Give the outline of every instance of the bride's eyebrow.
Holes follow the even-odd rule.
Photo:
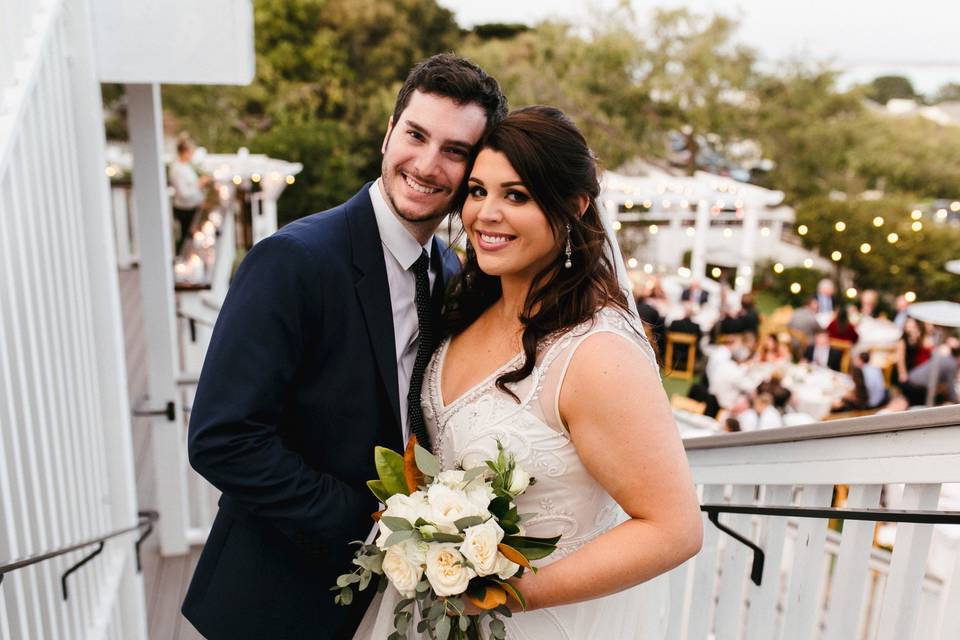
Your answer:
[[[516,186],[520,186],[526,188],[523,182],[521,181],[512,181],[508,182],[504,182],[499,185],[503,188],[511,187]]]

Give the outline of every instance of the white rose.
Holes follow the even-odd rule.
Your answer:
[[[498,550],[497,546],[502,539],[504,534],[502,529],[493,518],[482,524],[471,527],[465,530],[465,538],[459,549],[464,557],[472,563],[478,575],[485,576],[495,573],[497,569]]]
[[[438,596],[456,596],[466,591],[470,580],[477,574],[465,565],[463,557],[453,544],[431,544],[428,549],[426,557],[426,575],[432,588]]]
[[[464,471],[462,470],[451,469],[440,472],[436,479],[436,481],[453,489],[462,488],[464,477]]]
[[[383,515],[393,517],[399,517],[407,520],[413,525],[418,518],[422,517],[428,512],[427,497],[425,493],[418,490],[408,496],[401,494],[395,494],[386,500],[386,509]]]
[[[498,553],[495,571],[500,579],[506,580],[515,576],[520,567],[518,564],[511,561],[502,554]]]
[[[491,486],[478,478],[478,479],[470,483],[466,489],[466,496],[477,508],[487,512],[490,503],[496,496]]]
[[[512,473],[510,486],[508,490],[509,493],[515,496],[523,492],[528,488],[530,481],[530,476],[527,472],[517,466]]]
[[[419,544],[410,539],[387,548],[382,564],[382,568],[385,575],[401,595],[406,598],[414,596],[416,587],[423,575],[423,565],[425,558],[425,545]]]
[[[462,490],[454,490],[443,484],[432,484],[428,490],[428,501],[430,505],[430,515],[427,519],[437,526],[444,533],[458,533],[454,522],[462,518],[470,516],[483,516],[487,514],[487,509],[478,506],[468,498]]]

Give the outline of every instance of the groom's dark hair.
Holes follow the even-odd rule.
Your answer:
[[[449,98],[461,105],[473,103],[483,107],[486,117],[485,132],[504,119],[507,114],[507,102],[496,80],[478,66],[466,59],[450,53],[441,53],[430,57],[412,68],[398,94],[392,116],[393,123],[397,124],[413,93],[418,90],[422,92]]]

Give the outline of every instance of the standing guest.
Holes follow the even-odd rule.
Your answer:
[[[858,309],[860,317],[868,317],[877,318],[880,311],[878,305],[878,294],[876,290],[871,289],[867,289],[862,292],[858,306]]]
[[[181,138],[177,145],[177,158],[169,167],[169,182],[174,191],[173,202],[173,214],[179,225],[179,234],[176,241],[175,254],[179,254],[186,240],[190,236],[192,225],[198,210],[204,199],[204,188],[208,185],[210,180],[209,176],[199,177],[191,162],[195,149],[193,143],[187,138]]]
[[[716,346],[708,359],[706,370],[707,377],[709,381],[709,393],[715,396],[720,407],[727,409],[733,407],[738,396],[741,392],[740,385],[745,373],[744,369],[738,362],[738,358],[743,352],[744,345],[739,338],[734,338],[729,344]]]
[[[936,368],[934,383],[937,396],[942,395],[945,401],[952,404],[957,403],[957,394],[956,389],[957,373],[960,368],[960,342],[955,338],[949,338],[947,343],[938,348],[928,361],[910,371],[905,384],[901,388],[911,405],[925,405],[933,369]],[[935,396],[934,402],[938,401]]]
[[[840,371],[842,355],[840,351],[830,346],[830,336],[826,330],[821,330],[815,334],[814,343],[807,348],[804,354],[804,361],[823,367],[832,369],[836,371]]]
[[[907,310],[910,304],[904,295],[898,295],[895,300],[895,315],[893,322],[901,331],[903,330],[908,317]]]
[[[825,278],[820,280],[817,286],[817,291],[816,298],[818,305],[818,313],[831,313],[838,310],[840,303],[839,299],[835,294],[835,288],[834,283],[830,280]]]
[[[665,320],[656,307],[650,303],[650,299],[646,297],[637,297],[635,300],[637,305],[638,315],[650,333],[648,337],[652,344],[656,345],[658,354],[663,354],[665,347]]]
[[[818,304],[816,297],[810,297],[802,307],[793,310],[792,314],[787,326],[790,328],[800,332],[806,336],[806,343],[803,347],[812,342],[814,336],[817,331],[821,329],[821,326],[817,320]]]
[[[859,334],[850,319],[846,308],[842,306],[837,309],[837,315],[830,323],[827,328],[830,338],[847,341],[851,343],[856,343],[859,338]]]
[[[689,301],[698,306],[705,305],[709,297],[709,293],[701,288],[700,282],[697,280],[692,280],[687,288],[681,293],[681,301]]]
[[[702,334],[702,329],[692,318],[694,310],[693,305],[689,300],[682,304],[684,313],[682,317],[670,323],[669,327],[669,331],[675,333],[681,333],[695,336],[698,345]],[[688,352],[688,345],[682,344],[678,344],[674,347],[673,362],[665,364],[674,368],[682,368],[682,365],[687,362]]]
[[[760,321],[754,298],[752,294],[747,293],[742,296],[741,301],[741,308],[737,315],[740,332],[753,334],[755,336],[758,334]]]

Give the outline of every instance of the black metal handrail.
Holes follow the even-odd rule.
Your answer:
[[[135,531],[143,530],[135,543],[136,568],[138,573],[142,570],[140,551],[142,543],[153,531],[154,524],[159,518],[159,512],[151,510],[138,512],[139,520],[136,525],[116,530],[101,536],[46,552],[32,555],[5,563],[0,565],[0,582],[1,584],[6,574],[89,546],[97,545],[97,549],[92,552],[73,565],[64,572],[61,578],[62,595],[64,600],[68,600],[67,577],[101,553],[107,540]]]
[[[719,522],[719,513],[728,513],[773,516],[827,519],[929,524],[960,524],[960,512],[948,511],[833,508],[762,506],[715,503],[701,505],[701,510],[708,514],[708,518],[717,528],[753,550],[753,560],[750,579],[757,585],[761,584],[765,555],[759,546],[736,531]]]

